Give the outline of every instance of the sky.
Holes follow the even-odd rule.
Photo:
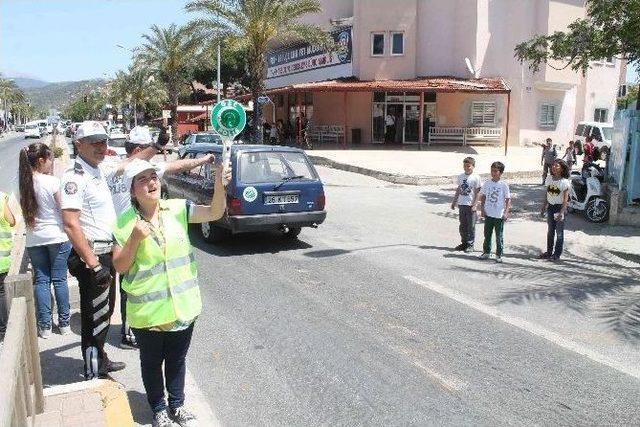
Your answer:
[[[127,68],[131,61],[131,53],[116,46],[117,43],[130,49],[142,42],[141,36],[154,24],[165,27],[172,23],[184,24],[194,16],[183,11],[185,0],[0,0],[0,72],[7,76],[36,78],[50,82],[69,81],[96,78],[112,78],[116,70]],[[627,81],[638,81],[634,67],[628,67]]]
[[[183,8],[187,1],[179,0],[0,0],[0,71],[5,75],[36,78],[51,82],[113,77],[115,71],[126,68],[131,63],[131,52],[116,47],[116,43],[131,49],[142,42],[141,36],[154,24],[165,27],[172,23],[183,24],[189,21],[194,15],[186,13]]]

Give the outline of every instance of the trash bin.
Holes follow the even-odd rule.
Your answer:
[[[352,144],[360,144],[362,141],[362,130],[359,128],[352,128],[351,134],[352,132],[351,138]]]

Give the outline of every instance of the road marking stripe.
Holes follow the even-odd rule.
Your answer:
[[[555,332],[551,331],[533,323],[501,312],[495,308],[473,300],[458,292],[432,282],[427,282],[413,276],[408,275],[403,277],[407,280],[424,288],[442,295],[474,309],[482,313],[498,319],[520,329],[545,339],[563,348],[586,357],[591,360],[638,379],[640,379],[640,369],[626,365],[618,361],[612,359],[596,351],[590,349],[570,339],[566,338]]]
[[[467,387],[467,384],[453,378],[448,378],[423,364],[412,355],[408,349],[400,347],[392,346],[391,348],[409,359],[409,362],[424,372],[430,377],[436,380],[437,383],[450,392],[455,392]]]

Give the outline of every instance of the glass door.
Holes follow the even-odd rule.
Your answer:
[[[420,116],[419,105],[407,104],[405,106],[405,120],[404,139],[404,143],[418,143],[419,129],[419,120]]]

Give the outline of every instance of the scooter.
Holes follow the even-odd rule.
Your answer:
[[[604,173],[601,167],[594,163],[589,163],[583,167],[582,172],[574,171],[570,175],[571,184],[569,192],[568,209],[570,212],[575,211],[583,211],[586,219],[592,222],[599,223],[603,222],[609,217],[609,204],[604,195],[602,186],[602,182],[604,178]]]

